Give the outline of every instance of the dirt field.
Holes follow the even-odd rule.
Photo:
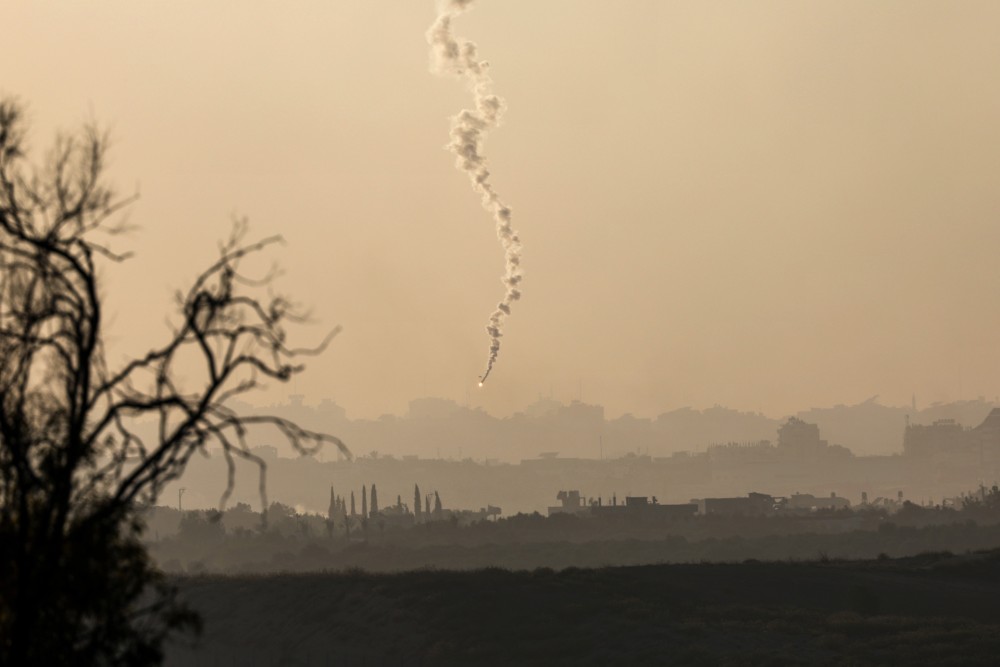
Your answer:
[[[846,562],[703,564],[509,572],[497,569],[466,572],[420,571],[397,574],[343,573],[234,577],[194,577],[178,579],[184,597],[205,616],[206,632],[197,648],[174,646],[169,655],[169,665],[360,665],[515,664],[519,665],[700,664],[960,665],[995,664],[1000,645],[1000,551],[968,555],[930,554],[907,559]]]

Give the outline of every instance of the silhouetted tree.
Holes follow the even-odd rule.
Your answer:
[[[434,511],[435,515],[439,515],[442,511],[442,506],[441,501],[439,495],[436,490],[434,493]]]
[[[415,484],[414,495],[414,511],[415,521],[420,522],[422,511],[421,513],[422,508],[421,495],[420,491],[419,486]]]
[[[333,485],[330,488],[330,499],[328,507],[327,522],[327,528],[330,535],[332,536],[334,528],[335,521],[337,514],[337,498],[336,498]]]
[[[362,519],[367,519],[368,515],[367,490],[367,486],[366,488],[363,484],[362,491],[362,506],[361,515]]]
[[[376,485],[373,483],[371,486],[371,515],[375,515],[378,514],[379,510]]]
[[[204,545],[222,541],[225,536],[225,531],[221,522],[222,514],[217,511],[207,512],[195,510],[184,512],[179,525],[178,539],[194,544]]]
[[[171,631],[197,628],[197,617],[181,606],[142,548],[137,508],[154,503],[165,484],[181,475],[192,454],[215,447],[228,464],[228,479],[220,504],[223,509],[233,487],[236,456],[258,464],[262,505],[266,507],[264,463],[250,451],[246,439],[249,428],[273,427],[301,452],[313,451],[326,440],[350,455],[339,439],[305,430],[282,418],[240,415],[229,407],[229,400],[256,388],[260,377],[284,382],[303,369],[297,358],[322,351],[331,337],[312,350],[289,347],[286,326],[302,318],[284,297],[256,298],[257,284],[241,275],[240,262],[279,240],[243,243],[245,224],[237,224],[231,238],[220,247],[220,257],[195,278],[189,289],[180,293],[173,329],[162,344],[116,368],[105,359],[102,264],[126,259],[106,246],[111,234],[125,229],[110,220],[132,200],[117,198],[103,179],[107,140],[94,126],[58,139],[41,169],[27,166],[23,150],[24,125],[19,104],[0,100],[0,665],[156,664],[162,660],[162,643]],[[143,435],[135,425],[144,418],[156,424],[155,436]]]
[[[356,516],[355,501],[355,495],[353,489],[350,496],[350,516],[352,517]]]

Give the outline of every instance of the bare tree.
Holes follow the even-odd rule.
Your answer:
[[[241,262],[280,240],[244,243],[245,223],[237,224],[232,237],[220,247],[220,256],[179,295],[173,331],[162,344],[116,368],[105,360],[103,300],[98,272],[101,263],[126,260],[107,244],[123,227],[113,221],[132,198],[118,198],[103,178],[108,139],[92,125],[73,135],[59,137],[40,169],[25,164],[22,109],[16,101],[0,101],[0,664],[150,664],[162,660],[162,643],[172,629],[196,627],[198,619],[179,605],[139,542],[140,523],[136,509],[157,499],[165,484],[181,475],[191,455],[211,449],[226,458],[229,474],[220,505],[224,506],[232,490],[237,457],[259,466],[262,503],[266,508],[264,462],[252,453],[246,440],[250,429],[272,427],[300,452],[311,452],[327,441],[351,456],[339,438],[305,430],[283,418],[239,414],[229,407],[231,399],[257,388],[262,380],[284,382],[303,370],[302,358],[322,352],[337,330],[314,348],[295,348],[288,343],[287,326],[303,319],[286,297],[260,295],[274,274],[255,281],[240,273]],[[137,424],[155,420],[155,436],[149,438]]]

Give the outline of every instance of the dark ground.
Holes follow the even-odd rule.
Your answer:
[[[496,569],[461,572],[419,571],[398,574],[342,573],[228,577],[208,576],[177,578],[184,597],[204,615],[206,630],[198,648],[172,647],[169,665],[564,665],[658,664],[683,665],[996,665],[1000,648],[1000,551],[964,555],[930,554],[896,560],[667,565],[512,572]]]

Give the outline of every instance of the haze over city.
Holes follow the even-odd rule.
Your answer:
[[[74,3],[43,0],[5,5],[0,92],[0,665],[248,665],[858,665],[994,666],[1000,647],[1000,262],[1000,39],[1000,2],[983,0],[633,0],[353,0],[250,3],[233,0]]]
[[[509,109],[486,145],[493,181],[511,207],[524,243],[524,296],[511,315],[495,371],[486,387],[476,388],[489,342],[482,326],[501,294],[502,256],[492,224],[445,150],[449,116],[470,103],[468,91],[455,79],[431,76],[424,33],[434,14],[430,2],[348,2],[250,6],[234,2],[150,4],[119,1],[93,4],[19,3],[6,8],[7,48],[18,55],[4,70],[4,87],[25,101],[32,124],[29,148],[41,151],[52,132],[91,117],[110,126],[114,145],[109,175],[126,195],[136,183],[141,196],[129,214],[140,229],[115,243],[138,258],[106,269],[111,359],[123,359],[165,332],[174,291],[215,255],[213,241],[227,235],[232,214],[247,216],[259,237],[281,232],[288,244],[273,256],[286,273],[277,286],[311,307],[317,322],[301,336],[317,341],[336,323],[345,330],[292,386],[277,388],[260,402],[283,402],[289,394],[335,399],[355,419],[402,412],[414,396],[442,396],[506,416],[544,395],[602,404],[610,417],[718,404],[777,417],[816,407],[858,403],[877,393],[887,406],[955,400],[1000,394],[1000,308],[995,307],[1000,206],[996,71],[1000,6],[993,2],[629,3],[512,0],[482,3],[461,19],[461,34],[477,42]]]

